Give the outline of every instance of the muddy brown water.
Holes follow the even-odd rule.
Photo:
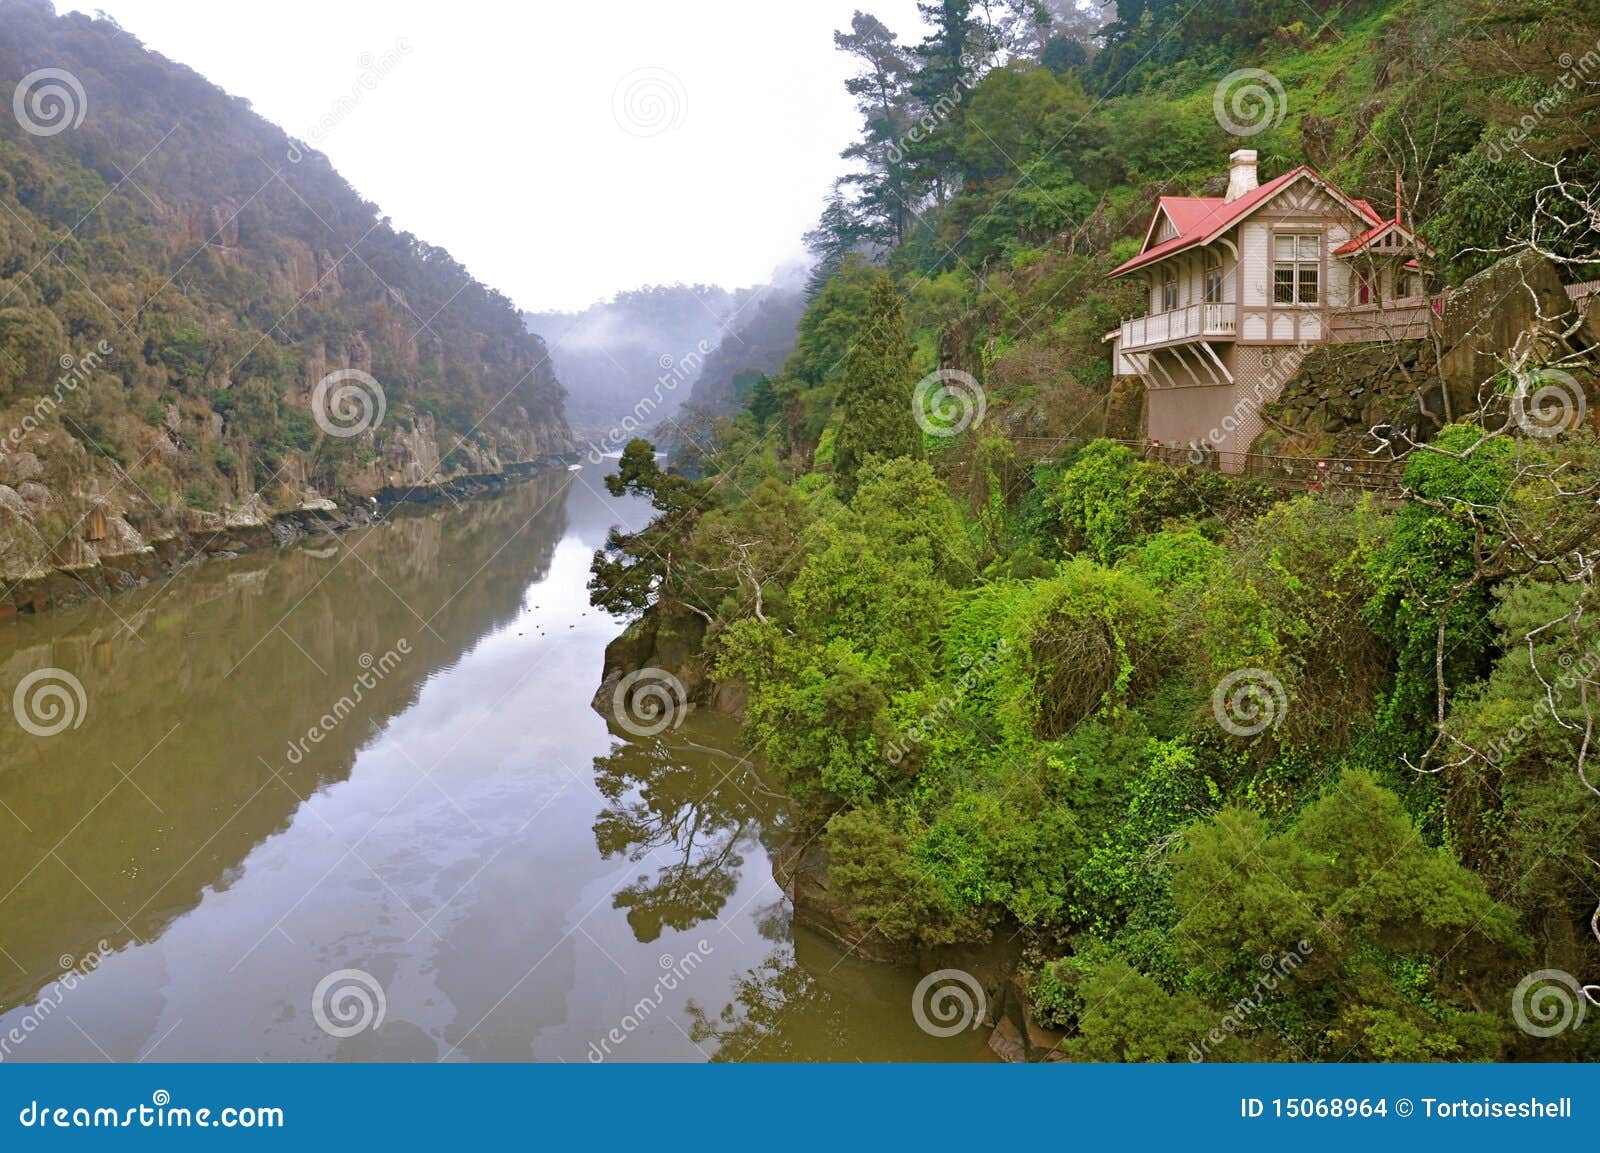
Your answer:
[[[784,835],[783,805],[727,719],[698,712],[654,737],[633,737],[590,709],[605,646],[622,626],[586,604],[587,564],[613,523],[637,527],[651,514],[645,503],[609,498],[594,469],[543,474],[491,498],[398,513],[373,529],[207,564],[132,594],[0,626],[0,1060],[266,1059],[423,1060],[986,1059],[982,1030],[930,1037],[911,1014],[916,972],[853,961],[793,923],[768,858]]]

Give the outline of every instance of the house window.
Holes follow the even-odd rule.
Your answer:
[[[1161,290],[1161,311],[1172,311],[1178,308],[1178,281],[1174,278],[1169,278],[1162,283]]]
[[[1361,305],[1376,303],[1377,297],[1374,274],[1367,271],[1359,271],[1355,274],[1356,292],[1356,302]]]
[[[1410,271],[1402,268],[1396,271],[1395,278],[1395,298],[1403,300],[1412,296],[1413,292],[1412,275]]]
[[[1205,257],[1204,284],[1204,301],[1209,304],[1223,303],[1223,274],[1220,259],[1214,254],[1208,252]]]
[[[1317,304],[1319,297],[1319,240],[1316,234],[1277,235],[1274,241],[1274,304]]]

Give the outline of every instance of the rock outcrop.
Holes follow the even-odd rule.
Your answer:
[[[1526,250],[1479,273],[1448,294],[1440,341],[1440,372],[1449,388],[1453,412],[1471,412],[1483,403],[1491,382],[1514,365],[1537,369],[1576,351],[1566,334],[1578,324],[1576,307],[1566,292],[1558,268],[1540,254]]]

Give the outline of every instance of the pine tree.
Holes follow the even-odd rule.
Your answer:
[[[859,471],[869,456],[886,459],[923,456],[922,436],[912,413],[912,346],[907,337],[900,296],[886,275],[873,286],[865,321],[848,356],[840,397],[841,419],[834,452],[835,485],[841,498],[847,502],[854,497]]]

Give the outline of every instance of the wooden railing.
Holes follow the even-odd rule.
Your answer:
[[[1211,338],[1233,338],[1236,331],[1236,307],[1230,303],[1201,303],[1126,321],[1122,324],[1120,348],[1126,352],[1194,339]]]
[[[1414,303],[1361,306],[1332,310],[1329,315],[1329,333],[1333,342],[1370,342],[1423,339],[1428,336],[1436,317],[1436,308],[1424,299]]]

